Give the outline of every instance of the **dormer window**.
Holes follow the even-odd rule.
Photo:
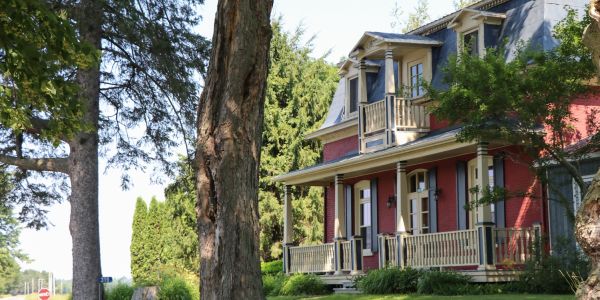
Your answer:
[[[463,35],[462,43],[463,51],[473,56],[479,56],[480,51],[479,46],[479,30],[474,30]]]
[[[349,80],[349,96],[350,100],[349,107],[349,113],[353,113],[357,111],[358,107],[358,78],[356,77]]]
[[[411,98],[421,97],[425,93],[423,85],[423,62],[418,62],[413,64],[409,66],[410,78],[410,92]]]
[[[485,47],[494,47],[494,43],[489,43],[495,39],[491,38],[495,33],[493,32],[498,32],[502,21],[506,18],[505,14],[466,8],[456,13],[453,19],[449,22],[448,27],[454,30],[457,35],[457,50],[460,55],[464,50],[468,54],[481,57],[485,56]]]

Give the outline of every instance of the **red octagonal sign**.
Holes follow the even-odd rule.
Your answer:
[[[50,299],[50,293],[48,289],[44,288],[43,288],[39,290],[38,295],[40,300],[46,300]]]

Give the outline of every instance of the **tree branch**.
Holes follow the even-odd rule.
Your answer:
[[[11,165],[28,170],[39,171],[61,172],[62,173],[68,174],[68,158],[19,158],[12,156],[0,155],[0,163]]]

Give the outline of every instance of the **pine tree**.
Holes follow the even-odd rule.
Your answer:
[[[164,221],[163,220],[164,215],[163,210],[164,203],[160,202],[154,197],[153,197],[150,203],[147,217],[146,228],[143,233],[143,241],[146,251],[146,257],[148,266],[146,276],[147,282],[154,284],[158,283],[160,278],[160,270],[164,261],[162,253],[163,247],[162,229]]]
[[[260,237],[261,256],[264,261],[280,257],[283,226],[283,186],[272,182],[270,177],[318,163],[321,158],[321,146],[318,142],[304,140],[303,135],[319,128],[327,111],[338,81],[337,68],[329,64],[322,58],[316,59],[311,57],[312,51],[310,44],[302,44],[304,31],[301,27],[291,34],[282,30],[280,17],[272,23],[273,33],[270,55],[271,66],[267,86],[262,154],[260,169],[260,181],[259,204],[261,232]],[[323,188],[296,187],[293,192],[294,226],[296,243],[310,243],[323,240]]]
[[[140,196],[136,201],[136,206],[133,218],[132,231],[132,238],[130,247],[131,263],[131,272],[133,279],[136,284],[144,283],[148,280],[146,277],[148,273],[147,252],[144,236],[147,229],[147,225],[148,211],[146,203]]]

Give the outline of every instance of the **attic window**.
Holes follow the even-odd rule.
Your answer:
[[[479,50],[479,37],[478,39],[479,31],[477,30],[469,32],[463,35],[463,50],[467,52],[469,54],[475,56],[479,56],[480,51]]]
[[[349,80],[350,92],[350,99],[349,112],[352,113],[357,111],[358,105],[358,78],[354,78]]]

